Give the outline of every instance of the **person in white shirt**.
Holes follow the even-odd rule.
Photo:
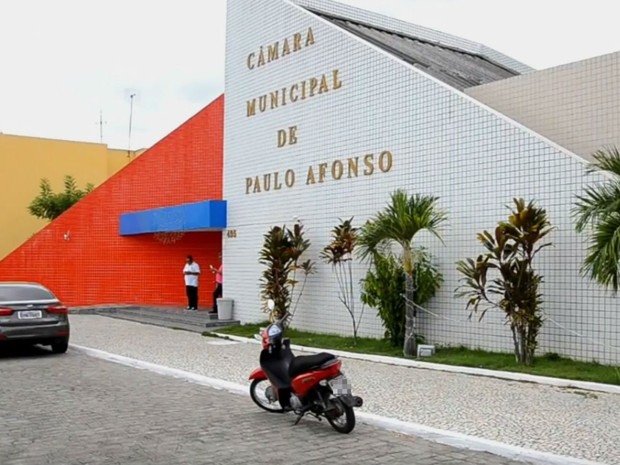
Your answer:
[[[188,300],[187,310],[198,310],[198,280],[200,273],[200,266],[194,261],[192,255],[187,255],[186,263],[183,270],[186,288],[186,292]]]

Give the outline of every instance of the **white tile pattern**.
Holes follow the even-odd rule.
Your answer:
[[[468,321],[464,302],[454,298],[458,277],[454,264],[457,260],[481,253],[475,234],[507,217],[506,207],[516,195],[536,200],[548,210],[556,230],[551,237],[556,246],[543,252],[537,264],[544,277],[545,310],[558,322],[586,337],[574,336],[548,322],[540,335],[541,350],[602,362],[620,362],[617,338],[620,321],[615,299],[579,276],[578,271],[584,254],[583,239],[575,233],[569,214],[575,194],[595,178],[585,175],[583,162],[545,139],[351,35],[284,0],[257,2],[228,0],[226,72],[224,197],[228,202],[228,222],[236,237],[224,237],[225,296],[233,298],[235,317],[245,322],[264,319],[259,308],[259,279],[262,267],[257,260],[264,233],[274,224],[291,224],[298,215],[307,227],[312,244],[310,256],[316,260],[338,218],[354,216],[358,226],[384,206],[395,188],[440,196],[441,206],[449,211],[449,225],[444,232],[445,246],[422,233],[416,243],[431,247],[446,282],[428,309],[440,316],[423,315],[420,326],[429,343],[511,350],[511,340],[501,314],[490,312],[482,322]],[[321,264],[309,281],[294,324],[309,330],[350,333],[350,318],[337,299],[336,281],[329,267]],[[329,76],[337,68],[342,88],[246,117],[246,101],[324,73]],[[357,177],[334,180],[329,174],[323,184],[305,185],[308,166],[313,166],[316,174],[320,163],[380,153],[386,149],[393,153],[392,171]],[[251,71],[246,65],[249,54],[298,33],[305,33],[311,26],[316,43]],[[281,183],[287,169],[295,170],[295,187],[246,194],[246,178],[277,172]],[[296,124],[298,144],[277,149],[277,131]],[[362,324],[362,334],[381,336],[381,322],[368,308]],[[356,280],[365,276],[365,265],[356,264]]]

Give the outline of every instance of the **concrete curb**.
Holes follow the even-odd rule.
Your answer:
[[[486,452],[513,460],[540,465],[607,465],[600,462],[596,462],[546,453],[476,437],[438,429],[358,411],[356,415],[362,423],[388,430],[459,448],[482,452]],[[239,395],[248,396],[248,387],[242,385],[152,363],[110,353],[92,348],[71,344],[71,347],[90,356],[135,368],[148,370],[162,375],[174,377],[205,386]]]
[[[440,371],[488,377],[506,380],[535,383],[563,388],[569,388],[615,394],[620,394],[620,386],[610,385],[599,383],[564,379],[519,373],[460,366],[456,366],[402,359],[394,357],[365,354],[334,350],[327,350],[331,353],[340,357],[367,361],[391,365]],[[213,331],[213,335],[239,342],[260,344],[260,341],[251,338],[222,334]],[[315,353],[327,351],[325,349],[290,344],[293,350]]]

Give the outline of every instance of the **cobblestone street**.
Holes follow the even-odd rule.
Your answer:
[[[387,365],[359,360],[343,359],[344,369],[352,382],[355,392],[364,398],[363,412],[496,441],[510,445],[613,465],[620,465],[620,444],[617,433],[620,429],[620,395],[561,388],[452,373]],[[72,315],[72,343],[241,385],[248,385],[247,376],[257,366],[260,349],[260,345],[239,343],[204,337],[198,334],[92,315]]]
[[[41,348],[6,351],[0,355],[0,368],[2,375],[2,394],[0,402],[0,465],[113,465],[286,464],[368,464],[517,465],[513,461],[482,453],[467,451],[394,434],[359,424],[351,435],[339,435],[325,422],[308,419],[293,427],[294,416],[271,415],[261,411],[247,398],[208,388],[177,379],[89,357],[71,349],[66,355],[54,356]]]

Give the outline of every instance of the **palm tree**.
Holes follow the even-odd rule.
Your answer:
[[[620,151],[615,147],[596,151],[593,155],[595,160],[588,169],[588,173],[599,172],[607,176],[609,180],[596,186],[587,186],[584,195],[577,196],[578,201],[573,209],[573,213],[577,221],[576,228],[578,232],[583,232],[587,226],[593,226],[593,231],[585,260],[581,269],[582,273],[606,287],[611,288],[616,294],[620,286]]]
[[[369,258],[381,253],[395,243],[402,247],[403,266],[406,276],[405,298],[406,302],[405,336],[403,352],[405,356],[416,355],[416,324],[417,312],[414,302],[414,295],[415,291],[414,282],[415,257],[413,243],[413,239],[418,232],[426,230],[434,235],[441,241],[439,233],[439,227],[447,218],[447,214],[436,206],[439,198],[417,194],[410,197],[404,190],[398,190],[391,195],[391,200],[387,207],[364,225],[361,231],[358,244],[360,254],[362,258]]]

